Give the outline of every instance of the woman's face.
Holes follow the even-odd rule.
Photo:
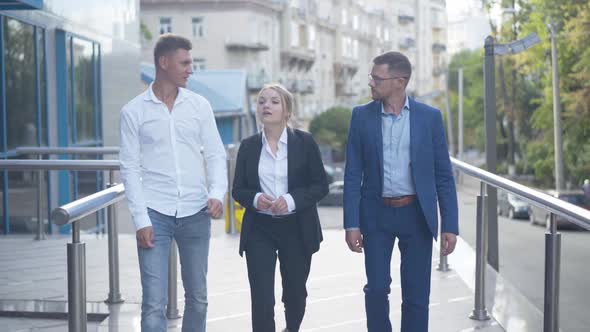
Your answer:
[[[283,125],[287,123],[288,115],[287,111],[283,109],[281,98],[278,92],[273,89],[267,88],[262,91],[258,98],[257,105],[257,114],[262,124],[267,125],[274,125],[283,124]]]

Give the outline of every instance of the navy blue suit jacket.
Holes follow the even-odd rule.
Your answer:
[[[438,226],[437,203],[440,210],[442,232],[458,234],[458,212],[456,191],[450,159],[446,142],[442,116],[440,111],[427,105],[417,102],[410,98],[410,148],[411,172],[419,204],[434,238],[438,235]],[[363,234],[375,229],[380,216],[378,214],[382,207],[383,177],[383,151],[381,101],[373,101],[367,104],[354,107],[349,132],[346,154],[346,164],[344,180],[344,228],[360,228]]]

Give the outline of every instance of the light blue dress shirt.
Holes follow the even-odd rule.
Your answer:
[[[406,96],[405,104],[399,116],[385,112],[383,102],[382,105],[382,125],[384,174],[383,193],[383,197],[395,197],[415,194],[415,188],[413,183],[410,162],[410,110],[408,97]]]

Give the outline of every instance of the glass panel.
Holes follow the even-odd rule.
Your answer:
[[[74,79],[76,130],[75,142],[94,141],[96,138],[94,126],[94,87],[96,79],[94,75],[94,60],[93,53],[94,47],[93,43],[75,38],[73,39],[74,59]]]
[[[37,96],[36,92],[35,51],[34,27],[13,19],[6,18],[4,22],[5,48],[4,52],[6,85],[7,143],[9,151],[19,146],[36,146],[38,133],[37,122]],[[40,185],[37,171],[23,171],[21,172],[8,172],[8,192],[9,216],[11,232],[34,232],[36,229],[39,207],[41,212],[40,217],[46,224],[48,219],[47,212],[47,185],[43,179]],[[27,158],[27,156],[19,156],[19,158]]]
[[[0,170],[0,234],[5,234],[4,210],[4,203],[3,205],[4,199],[4,172]],[[1,146],[0,149],[1,151]]]
[[[46,104],[47,97],[46,93],[47,85],[46,75],[45,56],[44,51],[45,35],[45,31],[38,28],[37,45],[38,53],[39,69],[40,91],[40,112],[41,120],[40,122],[42,127],[41,130],[41,146],[48,146],[47,138],[48,140],[48,131],[47,102]]]
[[[72,129],[72,125],[74,122],[74,117],[72,99],[72,75],[71,56],[72,52],[71,47],[71,38],[66,38],[66,60],[67,76],[66,74],[67,98],[66,98],[68,113],[68,127]],[[70,130],[69,137],[68,137],[70,141],[75,141],[74,132]]]
[[[34,27],[7,17],[4,22],[5,36],[5,47],[4,54],[6,73],[6,97],[7,137],[8,151],[20,146],[37,146],[37,122],[36,95],[35,61],[33,32]]]
[[[93,194],[102,189],[102,185],[100,188],[97,185],[101,177],[98,176],[99,172],[93,171],[86,171],[84,172],[80,171],[76,173],[78,178],[77,185],[77,199]],[[94,231],[99,224],[98,221],[99,220],[96,213],[85,217],[81,221],[81,229],[88,231]],[[95,155],[80,155],[75,158],[81,160],[90,160],[103,159],[99,156]]]

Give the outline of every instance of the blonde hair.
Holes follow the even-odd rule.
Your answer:
[[[270,89],[278,93],[280,98],[283,111],[287,112],[287,124],[289,124],[294,112],[294,98],[292,93],[285,88],[282,84],[278,83],[268,83],[270,84],[265,84],[258,94],[256,99],[257,101],[257,109],[258,107],[258,100],[264,91]],[[259,118],[258,121],[260,123]]]

